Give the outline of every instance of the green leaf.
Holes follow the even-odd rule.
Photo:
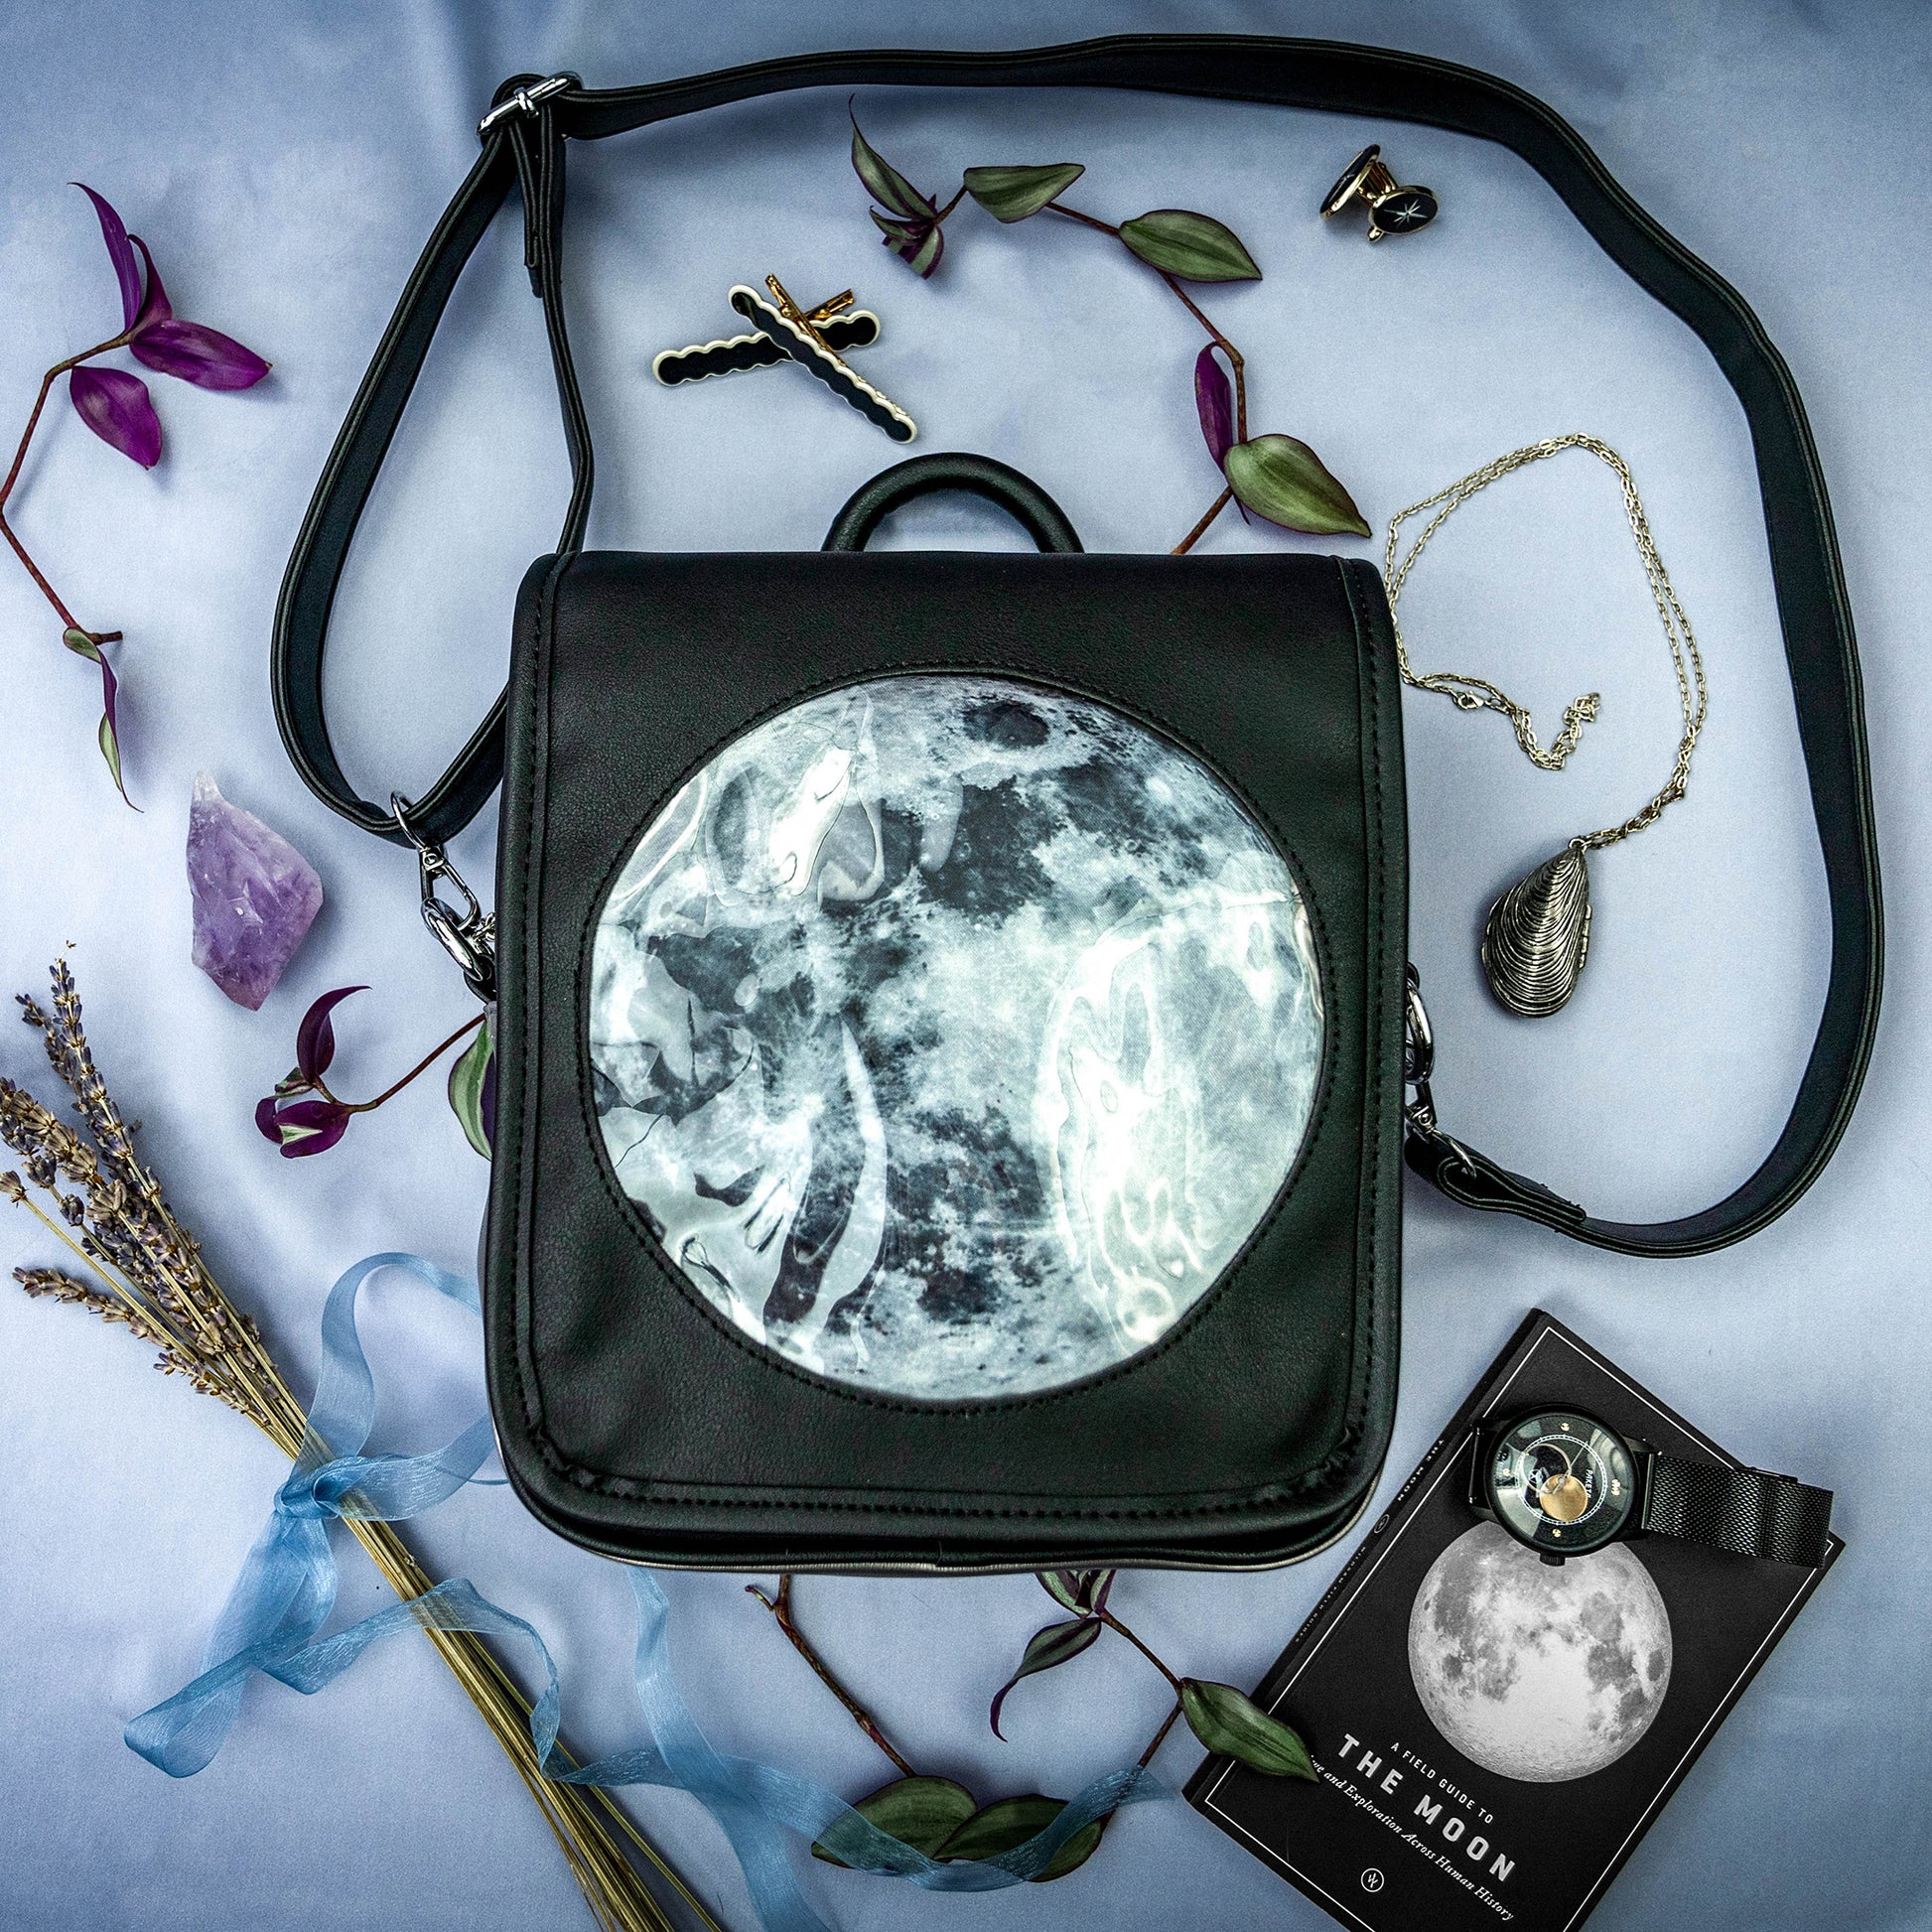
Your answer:
[[[1286,435],[1268,434],[1229,447],[1222,464],[1230,487],[1240,503],[1278,525],[1310,533],[1370,536],[1370,528],[1346,489],[1307,444]]]
[[[469,1046],[452,1067],[448,1083],[449,1103],[474,1150],[486,1161],[492,1156],[483,1118],[483,1099],[484,1080],[492,1050],[490,1027],[486,1018]]]
[[[982,1809],[959,1827],[934,1856],[946,1860],[982,1860],[996,1858],[1021,1846],[1048,1827],[1065,1808],[1065,1802],[1033,1793],[998,1801]],[[1087,1860],[1100,1843],[1105,1821],[1095,1820],[1071,1835],[1033,1882],[1046,1882],[1065,1875]]]
[[[77,627],[69,627],[64,631],[63,641],[69,649],[96,663],[100,662],[100,649],[90,635]]]
[[[1055,1571],[1037,1574],[1037,1580],[1050,1596],[1064,1607],[1075,1612],[1082,1612],[1090,1606],[1078,1600],[1082,1579],[1086,1573],[1075,1571]]]
[[[977,1801],[962,1785],[944,1778],[912,1776],[892,1782],[857,1802],[852,1808],[880,1830],[927,1856],[937,1857],[941,1846],[977,1812]],[[848,1865],[850,1862],[827,1847],[838,1840],[842,1826],[835,1825],[824,1840],[812,1845],[812,1856],[833,1864]]]
[[[1036,1579],[1049,1595],[1068,1609],[1085,1615],[1103,1606],[1115,1573],[1110,1570],[1093,1571],[1057,1571],[1038,1574]]]
[[[119,793],[131,807],[123,777],[118,738],[110,715],[102,714],[97,732],[97,744]]]
[[[1137,255],[1154,267],[1184,280],[1217,282],[1261,279],[1261,272],[1237,236],[1223,224],[1205,215],[1183,209],[1156,209],[1131,219],[1120,226],[1121,240]]]
[[[1295,1731],[1257,1708],[1247,1696],[1228,1685],[1184,1679],[1180,1698],[1184,1717],[1197,1738],[1211,1750],[1227,1754],[1263,1773],[1315,1780],[1316,1774],[1306,1747]]]
[[[1013,223],[1033,215],[1084,174],[1083,164],[1065,163],[1029,166],[991,166],[968,168],[963,176],[965,189],[979,205],[1001,222]]]
[[[1019,1668],[993,1699],[990,1712],[990,1724],[996,1734],[1001,1735],[999,1724],[1001,1710],[1007,1695],[1024,1678],[1055,1667],[1083,1653],[1097,1638],[1103,1626],[1097,1617],[1083,1616],[1077,1619],[1043,1627],[1030,1639]]]
[[[852,165],[871,196],[890,212],[908,218],[936,216],[936,207],[878,154],[866,140],[853,116]]]
[[[930,276],[937,263],[943,244],[943,228],[935,221],[915,251],[905,259],[914,272],[923,277]]]

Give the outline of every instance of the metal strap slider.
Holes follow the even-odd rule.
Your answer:
[[[513,115],[534,114],[542,101],[574,85],[581,84],[576,73],[560,72],[527,87],[520,87],[506,99],[491,108],[480,121],[478,129],[480,137],[486,137],[497,124]]]

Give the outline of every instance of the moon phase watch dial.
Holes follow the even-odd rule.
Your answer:
[[[1593,1419],[1570,1411],[1544,1410],[1483,1436],[1478,1442],[1478,1485],[1483,1502],[1512,1537],[1552,1559],[1586,1554],[1611,1542],[1630,1525],[1636,1502],[1636,1474],[1629,1450],[1620,1439]]]

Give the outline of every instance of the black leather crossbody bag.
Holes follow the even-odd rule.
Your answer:
[[[717,1568],[1002,1570],[1108,1564],[1257,1566],[1296,1560],[1337,1538],[1366,1505],[1395,1408],[1402,1161],[1451,1197],[1629,1254],[1703,1253],[1764,1226],[1815,1179],[1845,1128],[1869,1051],[1881,975],[1877,875],[1856,649],[1822,476],[1792,377],[1741,299],[1638,209],[1557,114],[1507,82],[1428,59],[1318,41],[1140,36],[1024,53],[827,53],[622,91],[521,75],[497,91],[478,160],[415,268],[324,474],[286,575],[273,647],[277,718],[304,779],[337,812],[421,856],[426,918],[496,1012],[499,1103],[484,1267],[491,1401],[505,1463],[523,1500],[557,1531],[621,1558]],[[1429,1097],[1427,1025],[1406,980],[1406,838],[1399,687],[1386,600],[1370,565],[1303,555],[1088,556],[1053,502],[996,462],[942,455],[889,471],[845,506],[821,554],[585,553],[593,456],[565,328],[561,250],[565,146],[782,89],[884,85],[1132,87],[1423,122],[1504,143],[1537,168],[1610,256],[1703,338],[1743,403],[1758,458],[1772,570],[1831,901],[1833,967],[1819,1033],[1790,1118],[1760,1170],[1720,1204],[1661,1225],[1605,1222],[1444,1132]],[[419,800],[386,808],[355,795],[331,749],[321,704],[325,630],[356,523],[459,273],[513,185],[521,191],[529,271],[545,311],[575,483],[561,540],[522,585],[507,691],[447,773]],[[909,494],[970,487],[1019,516],[1041,554],[865,553],[871,529]],[[502,779],[495,920],[447,900],[444,850]]]

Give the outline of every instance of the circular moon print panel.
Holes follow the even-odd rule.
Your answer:
[[[1487,1771],[1526,1782],[1551,1783],[1583,1777],[1614,1763],[1644,1735],[1665,1700],[1672,1664],[1672,1631],[1663,1598],[1641,1559],[1621,1543],[1554,1567],[1486,1521],[1461,1536],[1436,1559],[1415,1598],[1408,1630],[1412,1679],[1430,1718],[1454,1748]]]
[[[740,1329],[797,1365],[865,1390],[930,1399],[991,1398],[1046,1389],[1106,1369],[1158,1341],[1222,1273],[1273,1204],[1307,1132],[1322,1054],[1322,1002],[1308,913],[1284,858],[1220,780],[1171,743],[1104,705],[981,675],[886,676],[801,702],[724,748],[651,822],[607,899],[595,934],[589,1027],[597,1111],[618,1178],[673,1264]]]

